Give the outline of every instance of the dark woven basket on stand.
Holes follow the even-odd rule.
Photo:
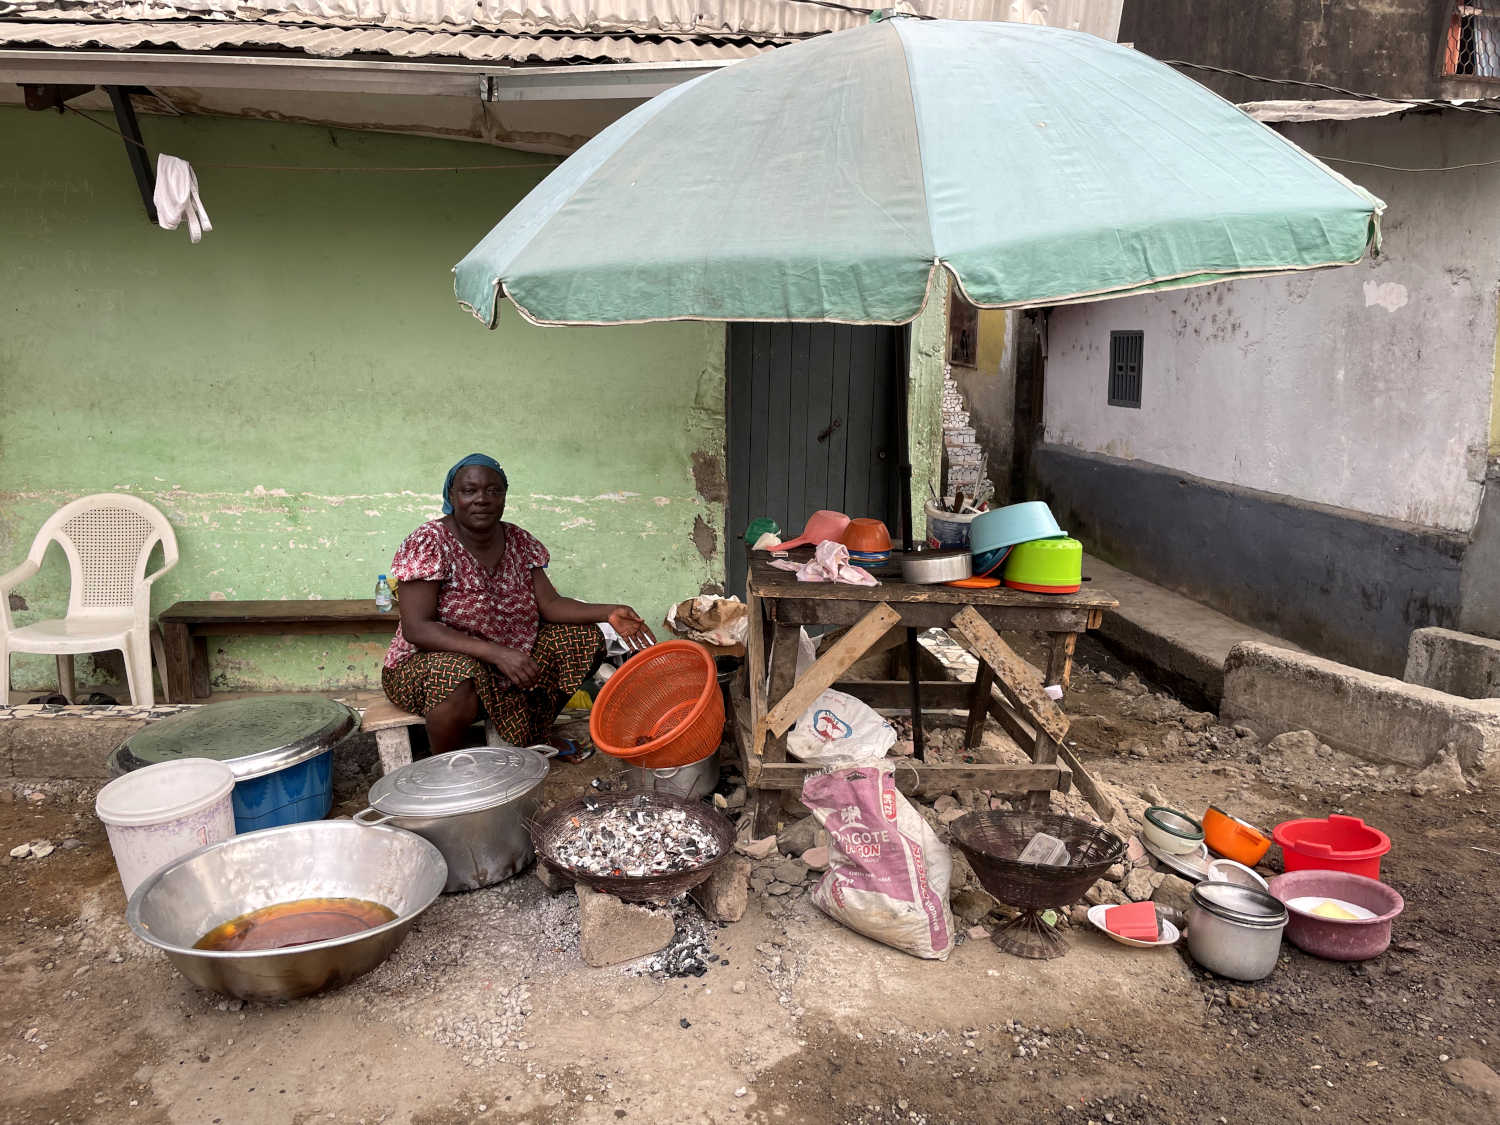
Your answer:
[[[626,901],[664,903],[707,880],[714,870],[733,850],[736,833],[734,825],[711,805],[669,793],[633,791],[586,796],[566,801],[538,814],[527,826],[538,857],[578,882]],[[601,876],[575,868],[557,856],[556,842],[579,832],[573,821],[585,827],[605,811],[622,806],[680,810],[712,835],[719,848],[717,856],[697,867],[669,874],[641,876]]]
[[[1041,916],[1042,910],[1060,910],[1077,903],[1098,878],[1123,857],[1127,845],[1116,835],[1087,821],[1058,814],[1036,814],[1019,811],[970,812],[950,825],[954,842],[965,855],[984,889],[996,900],[1022,910],[1021,915],[997,929],[991,938],[999,948],[1021,957],[1048,959],[1064,955],[1069,946]],[[1021,863],[1017,857],[1038,832],[1063,840],[1070,856],[1068,865]]]

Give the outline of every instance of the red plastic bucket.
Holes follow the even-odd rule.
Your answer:
[[[1332,813],[1327,819],[1298,819],[1281,823],[1273,828],[1273,838],[1283,851],[1284,871],[1289,872],[1303,870],[1326,870],[1346,872],[1378,880],[1381,858],[1391,849],[1391,841],[1386,834],[1365,824],[1360,818]]]

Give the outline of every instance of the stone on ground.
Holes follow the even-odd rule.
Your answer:
[[[1169,874],[1163,878],[1151,897],[1158,904],[1177,910],[1186,915],[1191,907],[1192,884],[1178,876]]]
[[[676,927],[670,912],[655,912],[639,906],[624,903],[614,896],[597,892],[581,883],[576,888],[580,909],[580,953],[585,962],[595,967],[604,967],[635,960],[658,951],[671,943]]]
[[[791,885],[800,884],[806,876],[808,871],[808,865],[798,858],[786,858],[776,865],[773,872],[774,878]]]
[[[826,870],[829,864],[829,850],[827,846],[812,848],[802,854],[801,859],[811,870],[818,871]]]
[[[1442,1065],[1444,1074],[1453,1085],[1472,1097],[1484,1099],[1494,1102],[1500,1102],[1500,1075],[1477,1059],[1472,1058],[1452,1059]]]
[[[1454,750],[1454,744],[1450,743],[1447,747],[1439,751],[1436,760],[1429,766],[1413,775],[1410,779],[1412,787],[1422,786],[1425,790],[1443,793],[1466,793],[1468,788],[1458,757]]]
[[[976,887],[963,890],[952,895],[950,901],[954,914],[970,925],[975,925],[989,915],[997,906],[996,900],[982,890]]]
[[[534,867],[533,872],[538,881],[552,894],[556,894],[574,885],[572,877],[550,865],[545,860],[538,858]]]
[[[1132,868],[1123,883],[1122,889],[1127,898],[1134,902],[1145,901],[1153,896],[1152,873],[1148,868]]]
[[[751,869],[751,860],[739,855],[730,855],[718,864],[710,878],[690,891],[692,897],[710,920],[721,922],[736,922],[742,918],[748,905],[748,886]]]
[[[1130,902],[1118,885],[1105,879],[1100,879],[1085,893],[1085,901],[1090,905],[1122,905]]]
[[[797,856],[815,845],[815,837],[821,826],[815,817],[809,815],[785,827],[776,835],[776,848],[785,855]]]
[[[763,859],[775,853],[777,849],[777,836],[768,836],[761,839],[735,844],[735,850],[753,859]]]

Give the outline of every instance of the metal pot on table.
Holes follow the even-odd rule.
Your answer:
[[[555,749],[544,746],[529,748],[498,745],[443,754],[412,763],[381,778],[370,788],[370,807],[354,816],[354,821],[365,826],[388,824],[422,836],[441,850],[449,870],[444,892],[476,889],[505,880],[525,868],[535,855],[526,824],[534,817]]]

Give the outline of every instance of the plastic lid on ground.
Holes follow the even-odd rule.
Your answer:
[[[551,768],[547,757],[537,750],[504,746],[476,748],[438,755],[407,765],[379,779],[370,789],[370,805],[386,816],[436,817],[480,810],[513,800],[542,783]]]
[[[359,728],[359,713],[335,700],[315,695],[277,695],[238,699],[203,706],[151,723],[126,739],[110,756],[110,768],[117,776],[163,762],[203,758],[225,762],[239,782],[257,778],[301,763],[328,751]]]

